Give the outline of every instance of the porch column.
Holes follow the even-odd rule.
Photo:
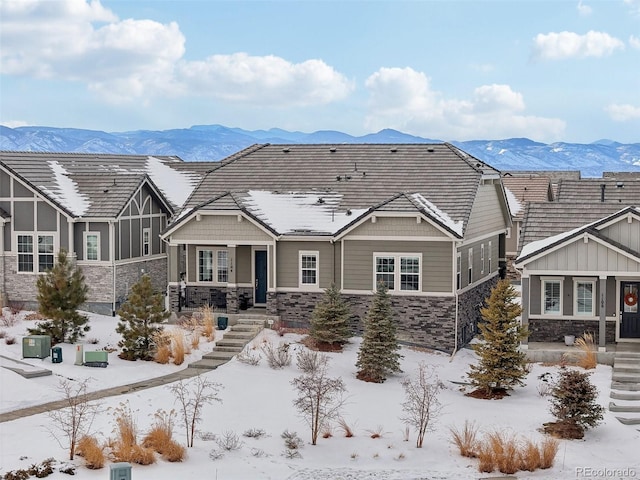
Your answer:
[[[236,252],[237,250],[236,245],[228,245],[228,279],[226,296],[227,304],[227,312],[235,314],[239,312],[239,294],[236,279]]]
[[[601,276],[600,279],[599,292],[600,290],[600,300],[599,323],[599,340],[598,349],[603,352],[606,351],[606,312],[607,308],[606,293],[607,291],[606,286],[607,276]]]
[[[521,279],[521,304],[522,308],[521,319],[521,323],[522,327],[528,329],[529,323],[529,293],[530,279],[527,274],[523,271]],[[521,341],[521,345],[523,349],[528,349],[528,337],[526,337]]]

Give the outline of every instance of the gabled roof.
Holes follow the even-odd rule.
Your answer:
[[[502,180],[505,187],[513,196],[508,196],[511,213],[514,219],[519,220],[523,220],[526,204],[530,202],[544,202],[553,200],[553,192],[551,186],[551,182],[549,177],[537,175],[521,176],[517,176],[503,175]]]
[[[523,242],[516,264],[520,264],[533,257],[553,248],[571,241],[585,234],[591,235],[615,247],[639,258],[639,253],[604,236],[599,231],[599,227],[629,214],[640,216],[640,209],[630,206],[620,209],[619,205],[615,211],[599,215],[608,210],[612,210],[613,204],[595,204],[601,208],[590,209],[588,205],[564,204],[551,203],[544,206],[554,205],[551,209],[547,209],[547,215],[553,218],[555,228],[551,227],[548,234],[537,239]],[[527,231],[529,224],[529,212],[536,209],[536,204],[530,204],[522,231]],[[564,222],[566,227],[558,233],[559,225]],[[572,229],[572,223],[581,223]],[[597,217],[588,224],[590,217]],[[540,211],[534,213],[536,217],[540,216]],[[533,239],[533,234],[528,237]]]
[[[472,206],[483,175],[499,177],[499,172],[488,165],[449,144],[407,144],[273,145],[267,144],[252,146],[224,160],[202,180],[185,205],[185,209],[201,208],[212,198],[226,192],[270,192],[270,200],[286,195],[302,193],[318,198],[325,196],[336,200],[334,211],[363,211],[375,208],[385,208],[382,204],[400,194],[420,194],[423,200],[422,208],[433,217],[441,216],[440,223],[461,226],[451,229],[462,234],[470,216]],[[402,208],[417,208],[413,199],[413,207],[406,203]],[[261,209],[259,205],[253,203],[255,209]],[[429,203],[434,209],[425,208]]]
[[[629,205],[640,205],[640,179],[627,178],[623,179],[610,177],[606,178],[593,178],[578,180],[564,180],[560,182],[557,195],[557,201],[574,203],[591,202],[614,203],[620,206]]]
[[[110,155],[31,152],[0,152],[0,165],[35,190],[72,217],[101,217],[112,218],[118,215],[135,192],[145,181],[164,198],[170,210],[175,211],[180,208],[203,175],[214,166],[214,162],[184,162],[176,157],[158,157],[138,155]]]

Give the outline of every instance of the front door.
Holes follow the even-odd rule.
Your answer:
[[[254,275],[255,279],[254,292],[254,304],[266,304],[267,282],[267,251],[263,250],[256,250],[254,253],[255,256],[254,261]]]
[[[638,308],[638,304],[640,289],[640,282],[621,282],[621,315],[620,338],[640,338],[640,314]]]

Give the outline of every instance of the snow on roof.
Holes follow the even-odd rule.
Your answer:
[[[54,177],[54,181],[57,185],[57,187],[48,188],[44,186],[40,186],[41,190],[57,201],[75,215],[81,216],[88,210],[90,205],[88,197],[80,193],[78,187],[77,183],[72,180],[69,176],[69,172],[57,161],[47,161]]]
[[[463,222],[459,221],[454,221],[448,214],[441,210],[435,205],[419,193],[416,193],[412,195],[413,200],[423,209],[442,224],[460,236],[463,234]]]
[[[518,200],[512,191],[506,187],[504,187],[511,215],[514,216],[518,214],[522,209],[522,204]]]
[[[170,202],[177,206],[182,206],[186,201],[197,183],[198,177],[189,173],[175,170],[159,159],[149,155],[146,164],[146,171],[156,186],[160,189]]]
[[[303,233],[334,233],[341,229],[366,212],[368,209],[338,210],[342,195],[337,193],[297,192],[278,193],[276,192],[251,190],[243,197],[243,201],[248,211],[264,222],[280,234]]]

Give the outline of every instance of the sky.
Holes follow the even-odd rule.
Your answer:
[[[625,143],[640,143],[640,0],[400,1],[168,0],[0,0],[0,124],[11,127],[30,125],[92,129],[112,132],[171,129],[216,124],[253,130],[275,128],[298,131],[336,130],[358,136],[388,128],[427,138],[449,141],[522,137],[548,143],[559,141],[587,143],[607,138]]]

